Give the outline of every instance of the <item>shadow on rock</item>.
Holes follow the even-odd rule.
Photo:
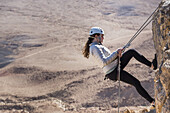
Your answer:
[[[14,61],[14,58],[11,58],[7,56],[14,54],[12,53],[14,52],[6,47],[4,47],[1,45],[1,41],[0,44],[0,68],[2,68],[8,65],[9,64]]]
[[[15,59],[8,56],[12,55],[16,55],[19,54],[19,48],[21,48],[25,49],[30,48],[28,49],[33,48],[42,47],[44,44],[35,43],[36,38],[31,36],[25,35],[13,35],[11,36],[3,38],[6,39],[1,41],[0,42],[0,68],[2,68],[6,66],[15,60]]]

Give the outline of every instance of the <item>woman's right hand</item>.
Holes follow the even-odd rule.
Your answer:
[[[117,52],[119,57],[123,56],[122,55],[122,49],[118,49]]]

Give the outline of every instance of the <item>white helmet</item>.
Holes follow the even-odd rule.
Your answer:
[[[102,28],[98,27],[92,27],[89,33],[90,36],[94,34],[98,34],[96,33],[100,34],[104,34],[104,32]]]

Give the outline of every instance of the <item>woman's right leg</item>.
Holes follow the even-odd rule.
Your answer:
[[[150,67],[151,67],[151,64],[153,64],[142,55],[138,53],[138,52],[133,49],[129,49],[131,50],[126,51],[122,56],[120,59],[121,63],[121,69],[124,69],[125,67],[131,59],[132,58],[134,57],[135,59],[144,64]]]
[[[127,72],[123,70],[121,70],[120,75],[120,80],[126,83],[133,85],[141,96],[143,97],[151,103],[155,100],[147,93],[147,92],[141,85],[140,81]]]

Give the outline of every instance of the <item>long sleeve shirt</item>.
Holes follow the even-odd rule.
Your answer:
[[[97,61],[100,67],[102,67],[104,72],[107,74],[108,74],[114,70],[117,66],[118,65],[118,61],[117,56],[118,56],[117,51],[116,51],[112,53],[111,54],[110,50],[101,44],[96,42],[92,42],[94,43],[91,43],[90,48],[90,55],[94,57]]]

